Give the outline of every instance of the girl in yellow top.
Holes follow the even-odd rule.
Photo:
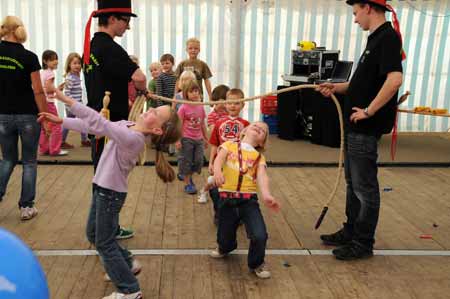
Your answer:
[[[255,122],[244,129],[240,142],[227,141],[220,146],[214,164],[214,180],[219,189],[221,203],[218,210],[219,218],[217,236],[218,248],[211,252],[211,257],[221,258],[237,248],[236,233],[240,220],[244,223],[250,243],[248,258],[248,268],[261,278],[270,278],[270,273],[264,263],[265,251],[268,236],[265,224],[259,207],[257,193],[257,184],[260,189],[263,201],[268,207],[276,212],[279,210],[279,204],[271,194],[269,188],[269,181],[266,170],[266,162],[264,157],[261,153],[264,149],[268,136],[268,126],[262,122]]]

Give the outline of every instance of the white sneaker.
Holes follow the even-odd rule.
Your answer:
[[[210,253],[210,257],[215,258],[223,258],[228,255],[226,254],[224,254],[220,252],[219,248],[217,248],[213,250]]]
[[[21,208],[20,209],[20,216],[21,220],[29,220],[36,216],[38,214],[38,210],[34,207],[23,207]]]
[[[51,155],[53,156],[63,156],[68,155],[69,152],[66,150],[60,150],[58,153],[54,154]]]
[[[203,203],[201,204],[207,203],[208,199],[208,196],[206,191],[202,190],[201,189],[200,194],[197,200],[198,203]]]
[[[143,297],[142,292],[140,291],[137,292],[129,294],[125,294],[116,292],[114,292],[110,295],[102,298],[105,299],[142,299]]]
[[[133,259],[132,263],[132,267],[131,269],[132,273],[136,276],[140,273],[142,269],[142,265],[135,259]],[[103,279],[108,282],[111,281],[111,280],[108,274],[106,272]]]
[[[271,273],[270,272],[267,268],[267,266],[263,263],[262,265],[255,269],[250,270],[253,271],[256,275],[258,277],[262,279],[267,279],[271,277]]]

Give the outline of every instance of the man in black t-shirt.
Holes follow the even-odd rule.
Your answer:
[[[347,186],[346,205],[346,211],[347,221],[342,229],[333,234],[320,236],[325,244],[340,246],[332,251],[336,258],[342,260],[350,260],[371,257],[373,252],[374,237],[379,215],[380,199],[379,186],[377,176],[378,141],[382,135],[388,133],[392,130],[395,119],[398,91],[402,83],[402,51],[401,38],[398,28],[398,22],[392,8],[386,4],[386,0],[348,0],[347,4],[352,5],[355,22],[359,24],[362,29],[370,31],[366,47],[360,58],[356,69],[350,81],[346,83],[323,83],[318,89],[323,95],[328,96],[332,93],[346,94],[344,105],[345,139],[345,174]],[[390,22],[386,22],[385,11],[392,11],[394,15],[394,29]]]

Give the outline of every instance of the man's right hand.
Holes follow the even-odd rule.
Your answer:
[[[324,96],[326,97],[330,97],[332,93],[333,94],[336,93],[336,86],[334,83],[326,82],[325,83],[321,83],[315,90],[319,92]]]

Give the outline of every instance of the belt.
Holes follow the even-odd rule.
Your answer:
[[[251,193],[232,192],[219,192],[219,195],[221,199],[249,199],[251,198],[253,194]]]

